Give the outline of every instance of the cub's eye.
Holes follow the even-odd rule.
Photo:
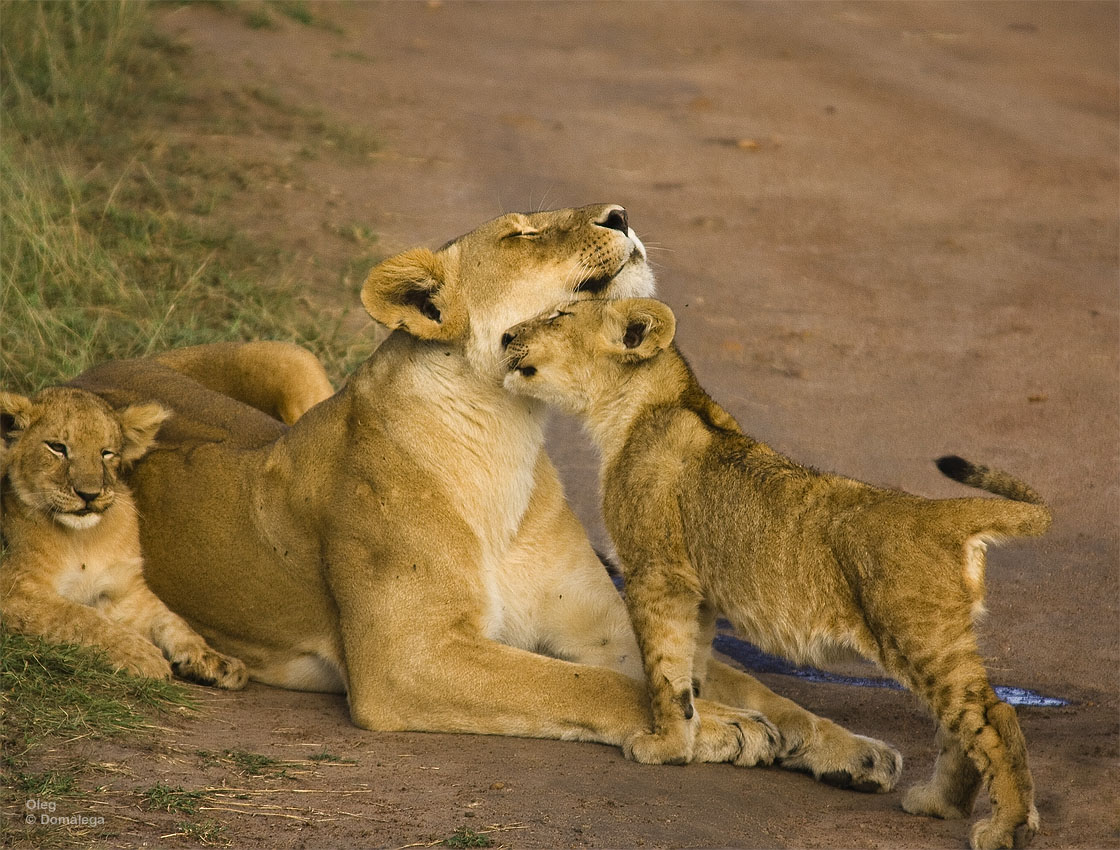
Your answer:
[[[557,309],[552,314],[547,317],[546,322],[550,323],[554,322],[562,317],[572,315],[572,313]]]
[[[102,460],[108,461],[112,460],[116,456],[116,452],[106,449],[101,452]]]
[[[45,444],[51,452],[60,457],[66,458],[68,454],[67,446],[63,443],[59,442],[47,441]]]

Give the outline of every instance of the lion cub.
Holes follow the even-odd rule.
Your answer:
[[[504,338],[508,361],[507,388],[582,415],[602,452],[603,511],[625,574],[629,609],[640,643],[652,701],[655,729],[628,742],[638,760],[662,763],[689,757],[696,720],[692,699],[695,683],[702,681],[716,614],[726,615],[740,633],[764,649],[802,663],[820,663],[852,651],[875,661],[928,703],[938,720],[940,752],[931,781],[908,791],[902,805],[909,812],[946,817],[968,816],[982,779],[991,795],[992,817],[972,829],[975,848],[1010,847],[1020,827],[1029,839],[1039,825],[1023,737],[1014,710],[994,694],[977,650],[972,621],[983,611],[985,546],[1011,536],[1043,534],[1051,516],[1034,491],[1012,477],[950,456],[937,465],[950,478],[1013,500],[967,498],[931,500],[806,468],[745,435],[734,420],[707,395],[672,342],[676,320],[666,305],[647,299],[579,302],[510,329]]]
[[[128,489],[118,478],[121,469],[143,456],[169,412],[157,404],[137,404],[116,412],[94,394],[74,388],[47,388],[31,398],[0,392],[2,531],[7,550],[0,568],[0,615],[6,628],[57,642],[89,645],[103,650],[116,668],[144,677],[169,678],[172,672],[200,683],[233,689],[243,687],[248,677],[242,661],[217,652],[150,591],[143,577],[137,514]]]

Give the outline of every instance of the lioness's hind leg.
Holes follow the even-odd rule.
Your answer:
[[[234,398],[290,425],[314,405],[334,394],[334,390],[322,365],[314,355],[299,346],[290,343],[271,341],[255,341],[243,343],[219,343],[170,350],[157,356],[155,360],[191,378],[209,389]]]
[[[831,721],[813,714],[787,698],[779,696],[753,677],[712,658],[708,665],[708,674],[701,686],[701,694],[713,700],[761,712],[776,728],[782,738],[775,754],[777,763],[786,768],[807,773],[827,784],[865,792],[886,792],[894,788],[902,769],[902,756],[889,745],[877,740],[854,734]]]

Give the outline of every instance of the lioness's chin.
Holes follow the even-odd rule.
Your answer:
[[[54,514],[54,519],[61,524],[73,529],[81,530],[91,528],[98,524],[102,517],[101,513],[72,514],[67,513]]]
[[[631,258],[614,277],[606,287],[602,297],[613,299],[644,297],[653,297],[655,293],[655,281],[653,273],[646,261],[644,251],[635,250]]]
[[[550,407],[571,414],[579,414],[585,411],[585,405],[572,396],[550,391],[544,388],[530,384],[521,374],[515,371],[510,371],[503,380],[503,387],[509,392],[521,397],[529,403],[540,408]]]

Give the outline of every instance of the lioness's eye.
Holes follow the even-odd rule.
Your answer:
[[[532,239],[539,236],[539,231],[531,230],[518,230],[520,231],[515,231],[504,236],[503,239],[513,239],[517,238],[524,239]]]
[[[104,460],[108,461],[115,457],[116,453],[111,450],[106,449],[102,451],[101,455]]]
[[[63,458],[67,457],[68,451],[66,445],[60,442],[47,441],[45,444],[51,452]]]

